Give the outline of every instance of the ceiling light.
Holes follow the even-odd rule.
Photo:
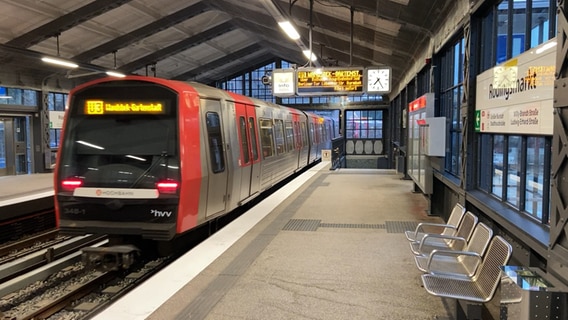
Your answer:
[[[317,57],[312,53],[311,54],[310,50],[303,50],[304,57],[305,55],[306,57],[307,58],[312,60],[310,61],[317,61]]]
[[[127,76],[123,74],[118,72],[110,71],[106,71],[106,73],[108,76],[117,77],[125,77]]]
[[[78,65],[72,62],[60,59],[53,58],[47,57],[43,57],[41,60],[47,63],[49,63],[67,67],[70,68],[77,68],[78,66]]]
[[[285,31],[285,32],[291,39],[296,40],[300,39],[300,35],[299,34],[296,30],[294,26],[292,25],[290,21],[283,21],[278,23],[281,29]]]
[[[12,96],[2,95],[0,95],[0,99],[12,99]]]

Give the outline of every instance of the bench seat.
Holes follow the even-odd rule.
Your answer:
[[[491,300],[501,279],[501,267],[507,263],[512,253],[512,247],[505,239],[500,236],[493,237],[481,264],[472,278],[460,278],[450,275],[423,274],[421,277],[424,287],[428,293],[437,296],[483,303]]]

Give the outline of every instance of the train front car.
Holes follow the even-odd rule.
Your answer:
[[[193,136],[193,142],[185,141],[186,154],[196,161],[188,161],[184,179],[195,183],[197,187],[196,196],[186,191],[189,198],[184,201],[196,207],[199,195],[199,131],[198,125],[193,121],[193,129],[187,128],[180,132],[179,112],[191,112],[192,108],[177,105],[191,99],[179,99],[185,88],[174,88],[183,84],[159,79],[132,76],[124,79],[101,79],[79,87],[71,92],[55,174],[56,208],[60,231],[64,234],[101,234],[118,235],[122,240],[130,236],[153,240],[170,241],[176,234],[181,225],[193,219],[178,216],[182,181],[180,136]],[[185,208],[187,212],[197,212],[196,208]]]

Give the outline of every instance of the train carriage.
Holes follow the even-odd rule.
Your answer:
[[[200,84],[137,76],[129,76],[121,79],[111,78],[99,79],[76,88],[70,94],[55,174],[56,212],[61,232],[69,234],[97,233],[124,236],[135,236],[151,240],[168,241],[207,221],[231,211],[295,172],[320,158],[321,148],[328,144],[332,137],[324,132],[325,119],[316,115],[235,94]]]

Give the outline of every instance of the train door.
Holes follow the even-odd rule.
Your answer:
[[[227,202],[228,168],[226,164],[225,144],[221,104],[219,100],[202,99],[201,102],[205,123],[207,139],[208,177],[208,184],[207,205],[206,216],[213,215],[225,211]]]
[[[20,174],[27,174],[30,170],[28,164],[28,145],[27,141],[29,135],[28,130],[27,117],[21,117],[9,118],[0,118],[0,176]]]
[[[240,162],[241,178],[240,195],[240,199],[246,199],[258,192],[260,188],[260,168],[259,161],[260,161],[258,149],[255,106],[236,103],[236,112],[241,155]]]

